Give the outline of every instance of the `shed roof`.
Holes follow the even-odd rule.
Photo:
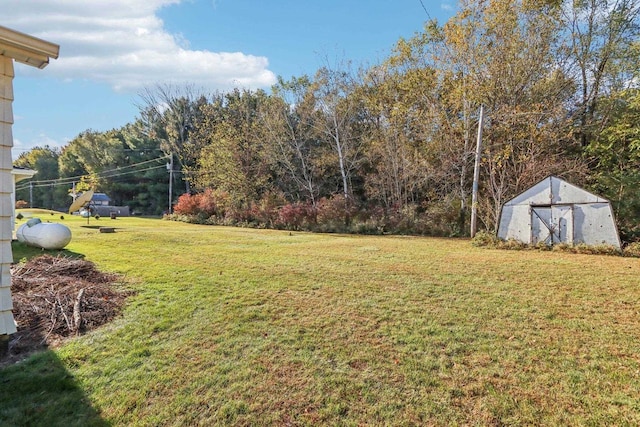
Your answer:
[[[23,33],[10,29],[6,27],[0,26],[0,55],[10,57],[19,62],[42,69],[48,64],[50,58],[58,59],[59,51],[59,46],[55,44]]]
[[[549,176],[542,180],[505,203],[504,206],[508,206],[524,204],[531,205],[550,205],[570,203],[574,204],[579,203],[608,203],[608,200],[587,191],[555,176]]]
[[[111,199],[104,193],[94,193],[91,199],[93,201],[111,201]]]

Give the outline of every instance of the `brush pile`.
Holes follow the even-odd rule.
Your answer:
[[[117,315],[123,305],[128,293],[113,287],[119,276],[98,271],[93,263],[81,259],[58,256],[43,255],[12,267],[12,283],[13,313],[18,326],[18,332],[11,336],[9,347],[9,358],[15,358],[57,343],[66,337],[77,335],[109,322]]]

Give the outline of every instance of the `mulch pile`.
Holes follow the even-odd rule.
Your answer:
[[[12,266],[12,282],[13,314],[18,326],[9,343],[9,352],[0,364],[10,363],[23,358],[34,351],[58,344],[64,338],[77,335],[109,322],[119,313],[129,293],[114,287],[119,278],[117,275],[104,273],[97,270],[94,264],[88,261],[69,257],[44,255],[32,259],[27,262]]]

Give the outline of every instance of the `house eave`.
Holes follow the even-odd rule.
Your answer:
[[[22,63],[42,69],[48,64],[50,58],[58,59],[59,51],[59,46],[55,44],[23,33],[1,26],[0,27],[0,55],[11,57],[16,61]]]
[[[36,173],[37,171],[31,169],[13,168],[11,172],[14,177],[14,179],[16,183],[23,180],[32,178]]]

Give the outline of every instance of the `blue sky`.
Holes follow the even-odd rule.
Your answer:
[[[327,61],[349,60],[356,64],[374,64],[385,58],[400,37],[408,37],[421,30],[429,15],[443,23],[455,12],[456,0],[270,0],[2,0],[1,25],[60,44],[60,56],[42,71],[16,63],[14,85],[14,157],[35,146],[60,147],[86,129],[105,131],[135,120],[142,90],[157,84],[169,83],[177,86],[189,84],[208,92],[238,87],[268,89],[278,75],[288,78],[313,73]]]

